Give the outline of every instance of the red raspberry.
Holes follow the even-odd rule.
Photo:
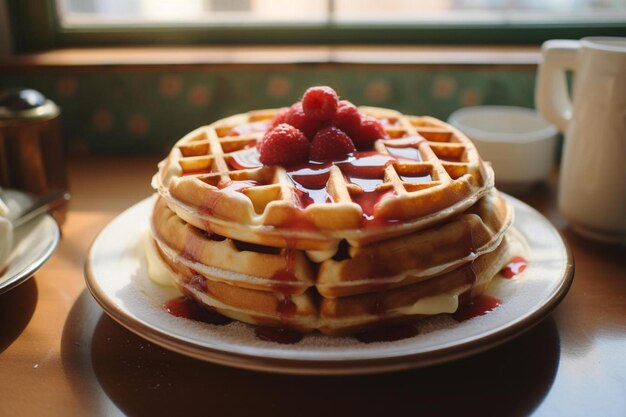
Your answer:
[[[264,136],[259,146],[259,158],[260,162],[266,165],[281,165],[286,166],[301,163],[308,161],[310,144],[302,132],[293,126],[283,123],[268,131]]]
[[[320,123],[319,121],[307,116],[304,111],[301,102],[298,102],[291,106],[286,116],[285,122],[295,127],[301,131],[305,134],[307,138],[312,139],[315,134],[320,127]]]
[[[367,149],[377,140],[383,138],[389,138],[381,122],[369,115],[362,115],[360,124],[357,130],[352,137],[355,144],[359,149]]]
[[[361,122],[361,115],[357,107],[350,102],[346,100],[340,100],[338,106],[337,111],[334,120],[334,124],[342,130],[350,135],[352,135],[357,132]]]
[[[338,105],[338,98],[336,92],[330,87],[323,86],[321,87],[312,87],[306,90],[302,100],[302,104],[305,114],[310,117],[317,120],[331,120],[335,115]]]
[[[322,161],[327,160],[333,160],[345,158],[348,154],[355,151],[355,147],[354,144],[348,135],[341,130],[335,127],[327,127],[317,132],[312,141],[310,156],[312,160]]]
[[[270,129],[275,127],[282,123],[286,123],[286,118],[289,111],[289,107],[284,107],[279,110],[273,119],[271,125],[270,124]]]

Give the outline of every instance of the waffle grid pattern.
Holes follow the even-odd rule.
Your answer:
[[[392,110],[361,106],[360,111],[378,118],[385,126],[389,139],[376,141],[372,155],[351,162],[320,165],[320,176],[326,175],[325,186],[311,191],[297,182],[297,172],[274,166],[262,166],[258,161],[256,146],[278,109],[255,111],[230,117],[197,129],[181,139],[161,166],[159,192],[169,201],[175,200],[206,215],[252,227],[269,226],[285,230],[334,231],[363,229],[364,220],[384,220],[374,224],[378,226],[410,221],[448,208],[474,195],[474,201],[491,186],[492,179],[472,143],[461,133],[447,124],[431,117],[407,116]],[[376,158],[383,160],[362,175],[360,163],[370,164]],[[198,227],[208,229],[206,222],[191,222]]]

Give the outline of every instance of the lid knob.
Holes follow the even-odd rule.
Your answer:
[[[38,91],[31,89],[12,89],[0,94],[0,107],[3,107],[11,111],[16,111],[32,109],[44,105],[46,98]]]
[[[33,89],[8,89],[0,94],[0,124],[4,125],[7,124],[11,125],[17,123],[24,122],[48,120],[58,116],[59,110],[55,103],[48,99],[41,93]]]

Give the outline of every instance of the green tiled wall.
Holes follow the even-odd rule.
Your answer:
[[[0,87],[28,87],[37,89],[57,103],[62,109],[63,134],[70,150],[85,150],[95,152],[164,152],[185,133],[199,126],[229,115],[253,109],[286,106],[295,101],[308,86],[324,84],[334,87],[341,96],[357,104],[395,108],[409,114],[428,114],[445,120],[450,113],[460,107],[483,104],[505,104],[533,107],[535,69],[530,66],[511,67],[481,66],[447,67],[366,65],[351,65],[236,66],[160,67],[139,69],[131,67],[33,70],[29,71],[0,70]]]

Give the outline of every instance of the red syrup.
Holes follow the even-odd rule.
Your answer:
[[[383,183],[385,168],[397,159],[392,156],[373,151],[363,151],[359,152],[355,152],[353,156],[344,161],[337,162],[336,164],[341,170],[348,181],[360,187],[364,192],[352,195],[353,201],[359,205],[363,212],[363,227],[376,227],[389,224],[389,221],[382,219],[377,219],[374,214],[377,204],[384,199],[392,197],[395,193],[393,190],[376,188]]]
[[[403,325],[399,325],[381,328],[364,332],[354,335],[357,340],[363,343],[388,342],[396,341],[413,337],[419,334],[419,330],[416,324],[405,324]]]
[[[185,296],[180,296],[167,301],[163,305],[164,309],[170,314],[174,316],[216,325],[225,325],[231,323],[232,319],[226,317],[214,311],[202,307],[193,300]]]
[[[395,221],[375,217],[375,208],[380,202],[386,198],[390,198],[395,195],[395,190],[383,190],[379,189],[352,196],[353,201],[361,207],[363,212],[362,223],[362,227],[378,227],[387,225],[397,222]]]
[[[495,297],[483,294],[476,297],[466,304],[459,307],[456,312],[452,314],[453,319],[460,322],[484,315],[497,308],[501,305],[501,301]]]
[[[292,249],[285,249],[285,268],[277,271],[272,275],[272,280],[281,281],[296,281],[297,279],[295,275],[296,251]]]
[[[287,173],[294,184],[296,188],[296,192],[302,208],[306,208],[309,204],[332,202],[332,197],[327,193],[326,185],[330,176],[330,171],[331,163],[327,162],[309,162],[309,163],[298,165],[289,169]]]
[[[235,170],[241,170],[257,168],[264,165],[259,161],[259,156],[258,151],[255,147],[251,147],[246,149],[232,153],[227,161],[228,165]]]
[[[255,335],[258,339],[277,343],[282,344],[294,344],[299,342],[303,339],[303,334],[295,330],[285,328],[269,327],[255,327]]]
[[[371,179],[383,179],[385,168],[397,159],[392,156],[383,154],[376,151],[358,151],[345,160],[336,162],[335,163],[341,170],[342,172],[348,179],[352,177],[356,178]]]
[[[277,312],[281,318],[289,318],[295,316],[297,310],[297,306],[292,300],[290,296],[286,296],[286,297],[278,302],[276,309]]]
[[[515,277],[524,271],[527,266],[527,261],[523,257],[515,257],[502,269],[501,274],[504,278],[511,279]]]

